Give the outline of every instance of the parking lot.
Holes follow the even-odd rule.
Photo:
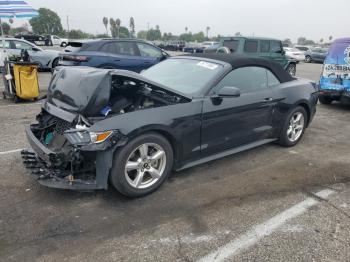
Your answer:
[[[284,148],[271,144],[172,174],[170,178],[158,191],[144,198],[130,200],[120,195],[112,187],[107,191],[85,192],[75,192],[51,189],[41,186],[27,174],[22,165],[19,150],[27,146],[24,131],[24,125],[31,123],[40,109],[41,102],[16,104],[7,100],[0,99],[1,140],[0,151],[0,261],[204,261],[225,260],[232,261],[349,261],[350,253],[350,158],[349,143],[350,124],[349,119],[350,107],[335,103],[329,106],[318,105],[316,116],[301,142],[294,148]],[[299,64],[296,75],[317,81],[322,69],[322,64]],[[40,73],[40,88],[44,93],[50,79],[50,73]]]

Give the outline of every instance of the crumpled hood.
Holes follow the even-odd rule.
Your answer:
[[[48,89],[48,97],[47,95],[48,102],[64,110],[85,115],[92,115],[98,113],[102,107],[106,105],[109,100],[111,85],[111,79],[110,70],[106,69],[99,69],[88,67],[58,67],[54,72],[53,76]]]
[[[81,114],[85,116],[97,115],[108,102],[110,98],[112,76],[122,76],[151,85],[153,88],[161,90],[174,95],[180,96],[186,99],[190,99],[192,98],[151,81],[137,73],[125,70],[107,69],[101,69],[89,67],[59,67],[55,69],[48,91],[48,102],[64,110],[74,113]]]

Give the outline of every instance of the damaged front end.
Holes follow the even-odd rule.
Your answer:
[[[38,117],[38,124],[33,124],[26,127],[26,135],[32,150],[24,150],[21,152],[24,164],[39,181],[43,185],[50,187],[68,189],[80,189],[84,190],[107,189],[108,174],[112,164],[112,159],[115,148],[126,143],[126,138],[116,130],[112,130],[97,133],[88,131],[88,126],[80,121],[78,116],[76,124],[70,123],[64,120],[54,116],[43,110]]]
[[[37,117],[37,123],[28,126],[25,130],[31,149],[22,151],[23,163],[39,181],[43,185],[54,188],[84,190],[107,189],[109,172],[112,166],[114,152],[117,148],[126,144],[129,138],[118,129],[112,128],[107,124],[100,124],[107,120],[115,119],[114,124],[118,120],[118,116],[137,111],[189,101],[188,98],[177,95],[172,92],[157,88],[151,83],[147,82],[139,75],[132,72],[89,68],[73,68],[60,68],[54,74],[49,87],[47,101],[43,104],[41,113]],[[95,130],[97,122],[100,129]]]

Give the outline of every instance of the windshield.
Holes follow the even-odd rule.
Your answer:
[[[202,89],[222,70],[223,66],[219,64],[193,59],[189,59],[173,58],[160,63],[148,69],[141,74],[151,80],[155,82],[163,85],[179,92],[189,95],[197,93]]]

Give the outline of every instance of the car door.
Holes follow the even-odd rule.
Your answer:
[[[273,40],[271,40],[270,43],[270,58],[284,67],[286,66],[287,60],[284,54],[283,47],[281,41]]]
[[[6,50],[7,55],[9,56],[16,55],[15,49],[14,48],[14,44],[9,40],[5,40],[5,46],[3,46],[3,42],[4,41],[0,40],[0,48],[2,49],[5,48]],[[3,50],[0,50],[0,52],[1,51]]]
[[[261,67],[244,67],[233,70],[229,73],[213,88],[208,97],[205,98],[203,103],[201,149],[201,156],[206,156],[214,154],[227,149],[244,145],[270,137],[272,130],[272,115],[275,104],[272,90],[268,86],[266,69]],[[225,86],[235,87],[240,89],[241,93],[240,97],[226,98],[217,98],[212,96]]]
[[[138,42],[137,45],[139,51],[141,64],[140,67],[141,71],[150,67],[158,63],[166,58],[163,54],[161,50],[149,44]]]

